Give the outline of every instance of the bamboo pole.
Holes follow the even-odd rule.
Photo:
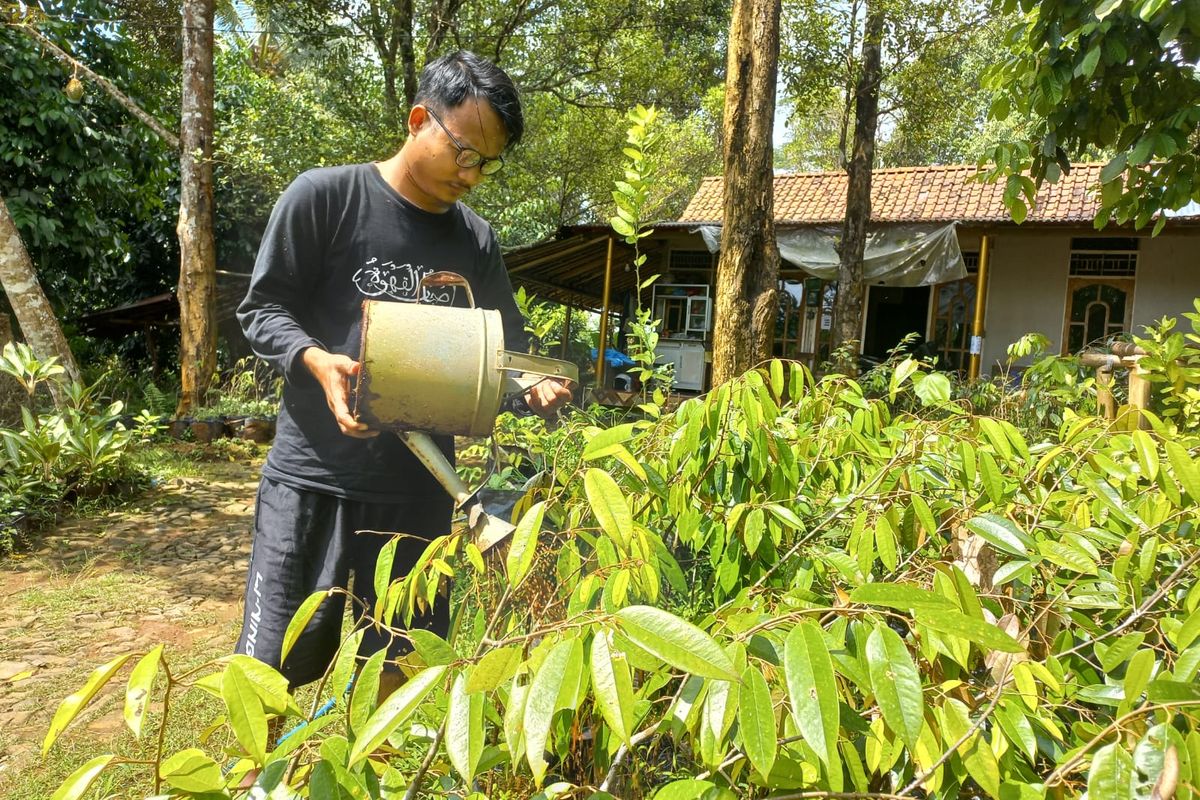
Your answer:
[[[610,300],[614,246],[614,240],[611,234],[608,238],[602,301],[602,307],[599,334],[598,350],[595,371],[595,391],[603,390],[605,382],[605,354],[609,329]]]
[[[982,343],[984,332],[984,319],[986,308],[986,298],[988,286],[988,272],[991,246],[990,236],[985,234],[981,240],[977,278],[976,301],[972,334],[971,351],[968,375],[969,380],[975,380],[979,377],[982,354]]]
[[[1151,384],[1147,377],[1149,372],[1139,364],[1142,356],[1133,356],[1128,359],[1130,361],[1128,397],[1129,405],[1137,412],[1137,426],[1142,429],[1146,429],[1150,427],[1148,419],[1141,412],[1149,408],[1151,399]]]

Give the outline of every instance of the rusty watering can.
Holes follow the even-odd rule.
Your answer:
[[[355,395],[355,413],[371,427],[395,432],[454,499],[456,508],[465,508],[480,551],[489,549],[512,533],[514,526],[487,513],[428,434],[490,436],[503,401],[550,377],[577,383],[579,373],[574,363],[505,350],[500,312],[476,308],[467,280],[454,272],[436,272],[422,278],[417,298],[425,298],[426,292],[461,287],[466,293],[470,308],[364,300],[359,375]]]

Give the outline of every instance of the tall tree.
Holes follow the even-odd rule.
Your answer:
[[[881,47],[884,24],[884,13],[879,0],[866,0],[866,19],[862,50],[862,65],[854,97],[855,120],[852,150],[847,166],[847,202],[841,237],[837,247],[839,257],[838,290],[834,313],[835,320],[834,347],[859,339],[865,291],[863,268],[867,228],[871,218],[871,191],[881,74]],[[855,360],[843,365],[838,368],[853,372]]]
[[[1176,209],[1200,198],[1200,3],[1158,0],[1019,0],[1023,17],[1008,35],[1010,57],[991,71],[988,84],[1002,93],[991,109],[994,119],[1005,120],[1012,111],[1031,115],[1033,122],[1025,138],[998,146],[990,155],[994,177],[1007,177],[1005,200],[1015,219],[1022,220],[1041,180],[1055,180],[1078,157],[1103,153],[1110,159],[1102,172],[1102,209],[1095,223],[1101,228],[1109,219],[1142,227],[1155,220],[1160,227],[1167,218],[1158,211]],[[1003,0],[995,4],[1006,12],[1017,10],[1018,0]]]
[[[0,285],[6,295],[29,345],[40,358],[57,357],[71,379],[79,381],[80,375],[72,354],[52,307],[46,298],[31,261],[4,201],[0,197]]]
[[[713,335],[713,385],[730,380],[769,356],[776,317],[779,256],[774,227],[772,143],[779,46],[779,25],[781,8],[779,0],[734,0],[729,37],[724,122],[724,197],[721,253],[716,274],[716,317]]]
[[[181,263],[179,280],[181,388],[178,412],[182,414],[203,403],[216,366],[216,339],[215,302],[216,290],[212,162],[213,124],[213,0],[183,0],[182,27],[183,50],[182,67],[180,205],[177,229],[180,245]]]

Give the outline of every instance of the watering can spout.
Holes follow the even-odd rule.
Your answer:
[[[400,431],[396,433],[454,500],[456,509],[466,509],[469,528],[480,551],[485,552],[508,537],[516,529],[511,524],[486,512],[480,502],[461,479],[434,442],[427,434],[416,431]]]

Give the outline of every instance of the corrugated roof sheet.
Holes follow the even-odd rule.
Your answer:
[[[987,183],[974,178],[981,173],[976,165],[883,168],[872,173],[872,220],[878,222],[1012,222],[1003,202],[1004,182]],[[779,174],[774,177],[774,213],[777,224],[840,224],[845,214],[847,183],[846,172]],[[1102,164],[1079,164],[1055,183],[1044,182],[1026,222],[1041,223],[1090,223],[1099,209],[1099,176]],[[721,221],[723,214],[722,177],[704,178],[679,221],[693,223]]]

